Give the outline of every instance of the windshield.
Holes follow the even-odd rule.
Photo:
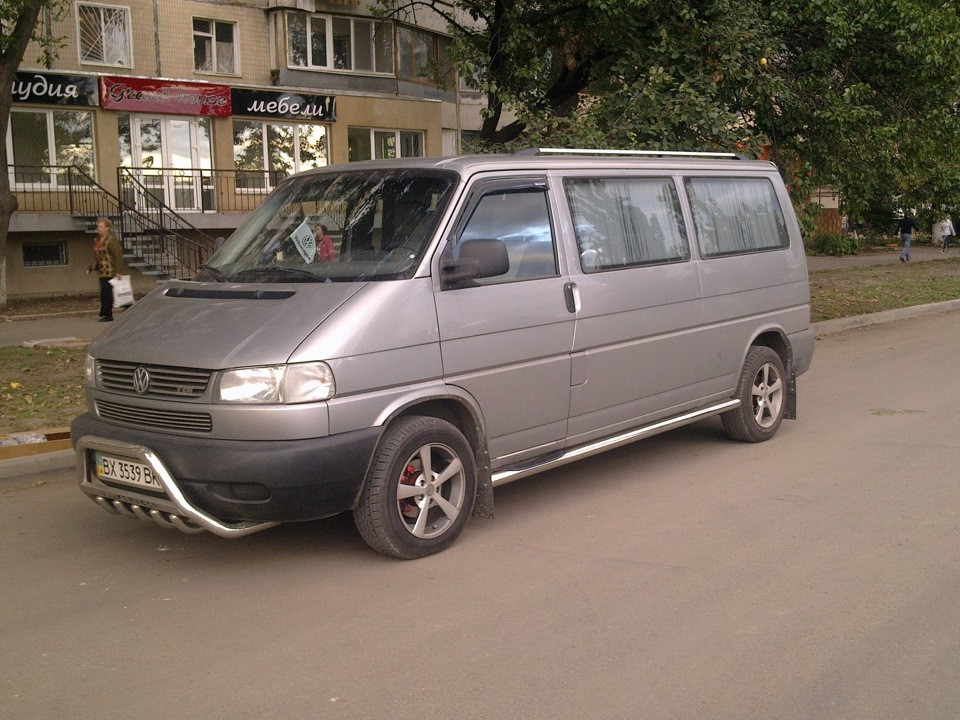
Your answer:
[[[225,282],[257,282],[261,283],[353,281],[403,279],[411,277],[428,246],[452,194],[457,178],[455,173],[417,170],[371,170],[334,172],[292,178],[279,186],[212,257],[195,279]]]

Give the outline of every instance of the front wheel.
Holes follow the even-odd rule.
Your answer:
[[[747,354],[738,384],[736,397],[741,401],[740,407],[725,413],[721,416],[726,433],[733,439],[746,442],[760,442],[768,439],[775,434],[783,418],[785,407],[786,392],[783,363],[776,351],[764,346],[753,346]]]
[[[398,420],[388,428],[379,444],[358,504],[353,514],[355,524],[362,537],[375,550],[397,558],[414,559],[441,551],[454,542],[471,514],[476,494],[476,470],[473,452],[462,433],[451,424],[438,418],[414,416]]]

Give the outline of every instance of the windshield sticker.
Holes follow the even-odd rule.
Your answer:
[[[297,250],[306,264],[313,262],[316,252],[316,240],[313,232],[305,220],[291,233],[290,238],[293,242]]]

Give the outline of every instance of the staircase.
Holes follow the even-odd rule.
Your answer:
[[[100,217],[110,217],[121,242],[127,264],[144,275],[155,277],[157,282],[194,276],[213,252],[214,239],[194,226],[166,204],[156,191],[149,188],[128,168],[118,168],[119,197],[109,192],[80,169],[70,168],[70,203],[72,217],[87,223],[87,232],[95,232],[96,220]]]

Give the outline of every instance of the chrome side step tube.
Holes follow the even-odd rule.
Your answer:
[[[277,522],[255,522],[225,523],[205,513],[191,504],[180,490],[172,476],[157,456],[144,446],[130,444],[93,436],[84,436],[77,442],[78,466],[80,477],[80,489],[103,509],[111,513],[153,522],[165,528],[172,528],[191,534],[206,530],[223,537],[231,538],[243,536],[275,526]],[[91,474],[88,456],[89,451],[99,451],[118,456],[134,459],[149,466],[163,488],[165,497],[140,492],[137,488],[119,488],[107,485]]]
[[[600,453],[621,446],[716,415],[738,408],[741,404],[740,400],[733,399],[722,403],[667,419],[626,432],[565,450],[558,456],[553,455],[544,462],[512,469],[508,468],[492,473],[492,483],[494,487],[574,462]]]

